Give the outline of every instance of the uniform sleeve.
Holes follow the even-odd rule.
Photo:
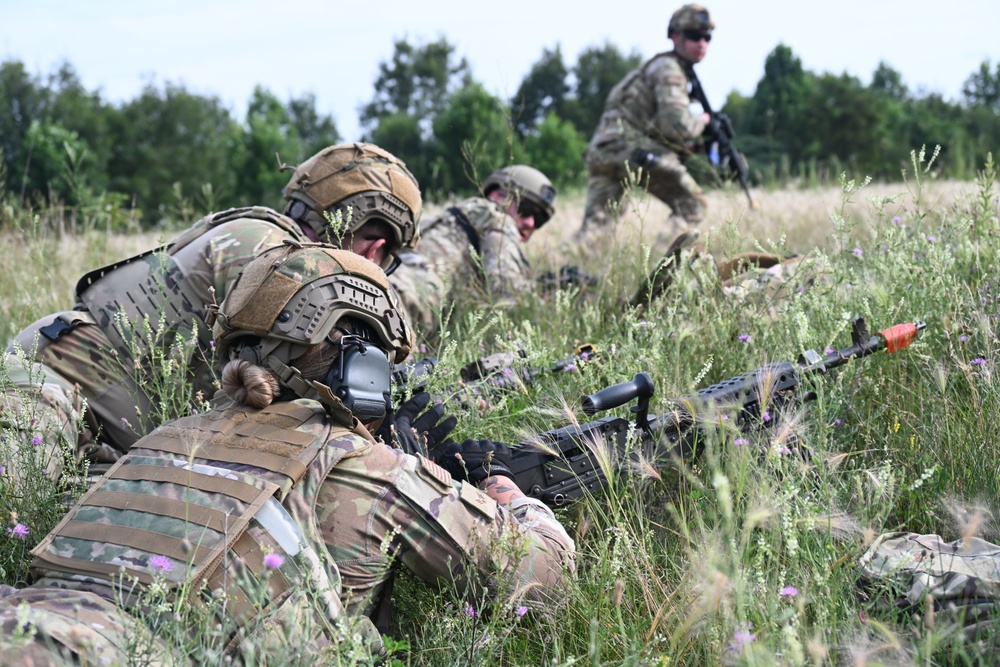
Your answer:
[[[523,245],[514,219],[499,211],[483,229],[480,234],[482,270],[489,295],[497,303],[512,303],[516,295],[520,292],[533,289],[532,270],[524,252]]]
[[[688,91],[688,80],[675,57],[664,55],[651,62],[646,72],[647,78],[656,98],[656,112],[654,124],[658,132],[667,140],[683,144],[702,135],[705,125],[699,115],[693,115],[690,109],[691,101]]]
[[[389,576],[391,564],[400,564],[425,581],[452,583],[473,602],[485,594],[536,606],[556,603],[565,594],[567,579],[574,571],[575,544],[548,508],[533,499],[523,499],[503,508],[470,484],[453,482],[447,472],[432,462],[378,444],[359,456],[344,459],[329,474],[320,491],[319,527],[340,571],[348,609],[367,614],[374,606],[379,591]]]

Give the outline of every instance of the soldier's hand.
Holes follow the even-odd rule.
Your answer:
[[[397,410],[387,415],[377,434],[387,445],[396,447],[409,454],[428,456],[428,452],[434,449],[447,438],[457,424],[457,419],[452,416],[444,418],[444,408],[442,404],[436,403],[428,409],[424,411],[431,402],[431,395],[425,392],[418,392],[401,404]]]
[[[460,444],[454,442],[446,443],[435,456],[435,462],[448,471],[455,480],[468,481],[477,486],[490,476],[501,475],[514,480],[514,475],[511,469],[512,463],[512,452],[506,444],[484,439],[469,439]]]

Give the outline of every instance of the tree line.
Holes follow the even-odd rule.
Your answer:
[[[136,98],[116,105],[85,89],[68,62],[46,75],[29,73],[19,60],[0,62],[0,194],[37,206],[101,207],[128,210],[149,224],[183,209],[207,210],[248,203],[280,206],[280,192],[288,177],[278,163],[294,165],[323,147],[341,140],[333,118],[318,111],[312,93],[283,101],[264,87],[256,87],[243,118],[237,118],[216,96],[195,94],[180,84],[147,85]],[[475,79],[468,63],[445,38],[423,43],[396,40],[392,57],[380,64],[371,99],[359,112],[364,138],[383,146],[405,160],[431,199],[467,193],[490,171],[509,162],[527,162],[543,170],[560,186],[583,184],[585,176],[583,155],[610,89],[644,60],[638,52],[624,53],[610,42],[584,50],[574,63],[566,63],[559,46],[544,50],[509,101],[498,98]],[[985,161],[987,152],[1000,146],[1000,66],[985,62],[966,79],[960,101],[909,88],[892,66],[881,62],[867,85],[852,75],[809,72],[789,47],[779,44],[766,58],[764,73],[750,97],[732,91],[722,108],[731,117],[757,185],[798,181],[809,185],[844,171],[886,180],[898,179],[912,149],[925,145],[943,147],[937,164],[944,175],[967,179]],[[694,160],[699,179],[711,183],[715,175],[706,162]]]

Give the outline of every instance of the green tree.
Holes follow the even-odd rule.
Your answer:
[[[361,124],[371,132],[383,117],[398,114],[404,114],[417,118],[425,132],[429,130],[431,119],[446,107],[451,93],[472,81],[468,64],[464,58],[456,59],[454,46],[442,37],[436,41],[421,45],[413,45],[404,39],[395,42],[393,55],[390,61],[379,63],[379,74],[374,84],[375,98],[361,109]]]
[[[261,86],[257,86],[252,95],[247,111],[237,172],[236,185],[237,192],[244,201],[279,207],[281,202],[281,191],[290,177],[279,169],[279,164],[287,163],[293,166],[305,158],[303,146],[297,127],[291,114],[276,96]]]
[[[533,66],[522,82],[511,103],[511,117],[518,136],[523,138],[531,133],[542,119],[546,118],[550,113],[561,114],[566,96],[570,89],[567,80],[569,71],[563,61],[560,46],[553,50],[544,49],[541,58]]]
[[[581,183],[584,172],[584,153],[587,147],[587,141],[571,123],[558,117],[555,113],[549,113],[537,127],[535,131],[523,140],[523,156],[520,160],[540,170],[552,179],[557,186],[561,187]]]
[[[429,154],[429,140],[424,137],[418,119],[401,113],[382,117],[377,126],[372,130],[369,138],[371,142],[386,149],[405,162],[408,168],[422,187],[428,187],[431,182],[431,164],[432,158]]]
[[[987,60],[982,62],[978,71],[969,76],[963,84],[963,98],[967,106],[972,107],[980,106],[1000,111],[1000,61],[992,71],[988,60]]]
[[[795,56],[789,47],[780,44],[766,57],[763,77],[758,83],[751,101],[746,110],[746,132],[773,140],[783,152],[789,154],[792,160],[799,160],[812,140],[803,126],[809,115],[808,103],[811,97],[810,80],[802,66],[801,60]]]
[[[566,102],[563,117],[573,123],[580,132],[588,137],[594,132],[603,110],[609,92],[632,70],[638,67],[642,62],[642,57],[637,51],[625,56],[616,46],[606,42],[603,46],[586,48],[580,55],[573,69],[575,82],[573,99]]]
[[[341,142],[341,137],[338,132],[333,118],[329,115],[322,115],[317,111],[315,95],[310,92],[298,98],[291,98],[287,105],[287,112],[298,136],[302,152],[298,157],[299,161],[306,159],[327,146],[333,145]]]
[[[908,98],[909,92],[907,87],[902,80],[902,75],[882,60],[873,74],[872,82],[870,87],[874,91],[882,94],[893,100],[901,102]]]
[[[30,168],[31,154],[30,146],[25,141],[33,120],[44,118],[50,97],[49,92],[33,77],[29,75],[23,64],[19,61],[10,60],[0,63],[0,143],[6,165],[7,179],[7,187],[16,194],[26,194],[35,188],[35,184],[29,182],[28,172]]]
[[[434,157],[432,179],[421,185],[428,189],[433,188],[439,195],[474,191],[485,177],[494,170],[511,162],[515,152],[507,108],[500,100],[486,91],[481,84],[472,82],[452,95],[446,108],[433,119]]]
[[[167,83],[161,89],[149,84],[136,99],[123,104],[110,126],[114,140],[108,167],[110,187],[131,197],[145,212],[147,221],[156,221],[175,203],[177,190],[189,196],[199,192],[209,183],[220,203],[236,202],[236,167],[232,157],[238,155],[242,130],[217,97],[204,97],[188,92],[183,86]]]

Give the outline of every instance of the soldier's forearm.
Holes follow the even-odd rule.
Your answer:
[[[525,496],[518,486],[508,477],[500,475],[494,475],[484,480],[481,486],[482,490],[498,504],[504,506],[509,505],[512,501]]]

